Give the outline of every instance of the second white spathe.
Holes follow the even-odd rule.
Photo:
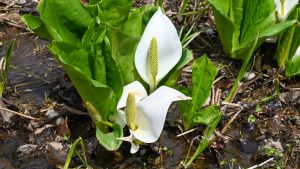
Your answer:
[[[157,85],[159,81],[161,81],[167,74],[179,61],[181,57],[182,53],[182,46],[175,27],[171,21],[167,16],[163,14],[160,8],[151,18],[145,29],[143,34],[137,47],[135,55],[135,66],[139,74],[143,80],[151,86]],[[153,83],[149,74],[149,64],[148,53],[150,45],[152,38],[154,38],[157,40],[158,54],[158,72],[156,78],[156,84]]]

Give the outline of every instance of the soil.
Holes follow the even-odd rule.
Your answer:
[[[194,131],[181,137],[176,137],[183,132],[179,113],[174,105],[169,111],[164,129],[158,142],[148,145],[143,145],[138,153],[133,155],[129,153],[130,144],[124,143],[119,150],[112,152],[107,151],[100,145],[95,137],[95,129],[83,105],[79,96],[62,68],[52,56],[47,47],[47,42],[28,31],[19,16],[26,13],[37,14],[36,8],[37,2],[29,0],[21,1],[5,0],[0,2],[0,53],[0,57],[4,56],[8,44],[19,34],[17,43],[12,60],[12,67],[9,74],[4,94],[3,101],[10,110],[20,112],[35,118],[34,120],[15,115],[8,124],[0,120],[0,168],[6,169],[15,168],[61,168],[64,164],[68,150],[72,142],[80,136],[85,140],[86,150],[89,165],[95,168],[182,168],[181,163],[185,158],[190,148],[194,153],[202,134],[203,126],[196,127]],[[196,23],[192,31],[202,31],[188,46],[196,58],[206,53],[219,69],[217,80],[212,88],[211,100],[219,95],[218,101],[224,109],[222,118],[215,133],[216,137],[211,144],[194,162],[190,168],[246,168],[257,165],[269,160],[262,168],[300,168],[300,77],[285,78],[273,59],[275,44],[264,44],[255,55],[254,61],[248,76],[243,79],[234,99],[230,104],[222,102],[229,92],[242,64],[242,61],[232,60],[222,54],[222,48],[215,28],[213,15],[206,2],[192,1],[186,10],[195,10],[199,4],[204,10],[196,16],[192,15],[188,17],[174,17],[180,10],[180,1],[172,1],[164,3],[166,12],[173,20],[179,30],[184,23],[188,29],[192,23]],[[190,65],[183,70],[180,85],[190,86],[191,82]],[[279,94],[262,103],[263,99],[273,95],[279,85]],[[75,157],[72,162],[73,168],[81,164],[79,158]],[[136,1],[135,6],[149,4],[151,1]],[[55,112],[54,118],[49,116],[50,110]],[[58,124],[60,117],[63,121]]]

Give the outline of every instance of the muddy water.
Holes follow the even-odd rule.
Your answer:
[[[33,109],[41,105],[54,87],[56,81],[58,81],[64,74],[61,67],[57,63],[51,56],[46,46],[47,42],[41,39],[37,39],[34,35],[27,33],[20,33],[17,45],[16,46],[12,61],[12,68],[9,74],[8,78],[8,82],[5,94],[10,98],[8,99],[18,105],[26,105],[26,108],[31,108],[28,106],[33,106]],[[1,28],[1,32],[3,44],[0,55],[3,56],[5,52],[5,46],[20,32],[16,29],[7,27],[2,29]]]
[[[64,75],[64,73],[59,65],[54,61],[46,48],[47,42],[40,39],[36,39],[32,34],[26,33],[20,33],[19,30],[12,27],[3,26],[0,26],[1,41],[3,44],[0,48],[0,56],[4,56],[6,51],[6,47],[17,34],[20,34],[15,49],[11,63],[12,67],[9,73],[5,91],[4,94],[4,98],[9,108],[23,111],[28,110],[29,115],[35,116],[37,111],[45,101],[46,98],[50,95],[58,80]],[[34,137],[41,137],[33,135],[31,131],[28,130],[28,121],[24,119],[20,119],[17,117],[13,117],[13,124],[4,124],[0,121],[0,168],[10,169],[11,168],[51,168],[52,165],[48,162],[47,154],[42,150],[46,142],[43,143]],[[27,145],[32,144],[38,146],[29,154],[20,154],[18,148],[23,145]],[[51,131],[55,134],[55,129]]]

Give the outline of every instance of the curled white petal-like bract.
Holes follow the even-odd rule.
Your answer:
[[[156,141],[159,137],[163,129],[164,124],[169,107],[173,101],[185,100],[192,99],[186,96],[180,92],[174,89],[165,86],[161,86],[150,95],[144,99],[137,103],[137,113],[136,122],[137,130],[132,131],[135,138],[143,142],[148,143],[152,143]]]
[[[296,51],[296,52],[293,57],[292,60],[293,61],[300,57],[300,46],[299,46]]]
[[[130,135],[126,137],[118,138],[120,140],[130,142],[131,146],[130,153],[134,154],[135,153],[139,150],[139,144],[135,144],[134,139],[135,141],[135,138],[131,130],[130,131]]]
[[[125,112],[124,111],[119,109],[120,110],[116,110],[118,111],[118,115],[116,121],[116,123],[118,123],[123,127],[125,127],[127,123],[126,120]]]
[[[134,93],[135,95],[136,102],[137,102],[144,98],[148,96],[147,92],[144,87],[140,82],[136,81],[133,82],[127,85],[123,88],[123,92],[121,97],[118,102],[117,107],[117,109],[120,109],[126,106],[126,104],[127,98],[129,93]]]
[[[276,8],[277,14],[279,21],[281,21],[281,22],[285,20],[293,8],[298,4],[298,0],[285,0],[284,5],[285,6],[282,6],[281,1],[282,0],[274,0]],[[284,8],[284,12],[282,16],[281,12],[281,9]]]
[[[182,53],[182,46],[175,27],[174,26],[171,21],[167,16],[163,14],[160,8],[151,18],[145,29],[140,41],[136,50],[135,57],[135,65],[137,70],[139,74],[145,82],[151,85],[151,78],[149,74],[148,56],[148,52],[152,38],[155,37],[157,41],[158,49],[158,72],[156,78],[157,84],[162,78],[166,76],[169,71],[177,64],[181,57]]]

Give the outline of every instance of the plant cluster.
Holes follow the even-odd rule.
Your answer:
[[[50,42],[49,47],[55,58],[61,63],[81,97],[96,127],[96,136],[100,144],[108,150],[118,150],[123,140],[131,143],[131,153],[137,152],[141,144],[150,143],[157,141],[162,131],[168,110],[172,102],[177,101],[184,126],[186,130],[200,124],[207,126],[196,152],[191,158],[187,158],[184,163],[186,167],[209,145],[222,114],[218,105],[211,105],[203,109],[202,106],[210,94],[210,90],[218,71],[205,54],[194,61],[192,68],[192,89],[176,85],[183,67],[193,59],[192,53],[185,47],[198,33],[192,35],[190,29],[186,36],[181,35],[181,41],[173,24],[160,7],[163,1],[155,1],[156,6],[144,6],[137,8],[132,7],[133,0],[90,0],[84,3],[77,0],[40,0],[38,7],[39,16],[24,15],[23,20],[31,30]],[[299,45],[299,6],[295,5],[284,11],[286,2],[281,3],[271,0],[209,0],[213,8],[217,29],[225,54],[236,59],[244,59],[245,63],[236,82],[236,86],[243,76],[253,52],[270,36],[279,35],[277,53],[276,57],[280,66],[286,65],[287,75],[293,75],[300,72],[299,50],[295,53]],[[126,125],[129,130],[129,136],[124,136],[123,130]],[[183,1],[184,10],[188,1]]]

